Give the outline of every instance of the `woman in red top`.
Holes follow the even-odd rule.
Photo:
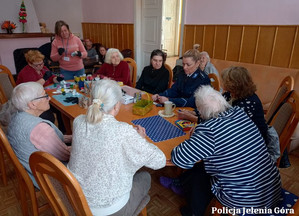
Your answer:
[[[54,82],[57,83],[57,82],[62,80],[61,76],[59,78],[52,74],[50,70],[46,67],[44,65],[44,55],[37,50],[29,50],[25,55],[26,60],[28,64],[28,65],[23,68],[18,75],[16,83],[17,85],[21,83],[30,82],[30,81],[37,82],[44,86],[48,85]]]
[[[109,48],[106,54],[105,61],[105,62],[101,67],[96,73],[95,75],[100,75],[100,78],[103,79],[108,78],[117,81],[121,81],[125,85],[131,85],[130,78],[130,70],[128,64],[124,61],[122,61],[123,57],[119,50],[114,48]]]

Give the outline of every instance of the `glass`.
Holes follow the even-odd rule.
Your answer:
[[[47,98],[48,100],[49,96],[48,94],[43,95],[45,96],[38,97],[31,100],[32,101],[44,98]]]
[[[44,62],[40,62],[42,63],[38,63],[36,64],[32,63],[32,64],[34,67],[43,66],[44,64]]]

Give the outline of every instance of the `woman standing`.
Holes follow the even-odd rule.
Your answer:
[[[107,78],[117,81],[121,81],[124,85],[128,85],[131,86],[130,75],[130,70],[128,65],[127,62],[123,61],[123,57],[119,50],[114,48],[109,48],[106,54],[105,61],[105,62],[98,71],[97,71],[95,75],[100,75],[101,80],[102,79]]]
[[[69,29],[69,25],[62,21],[57,21],[55,25],[55,38],[53,42],[52,41],[51,58],[54,61],[58,61],[60,66],[60,73],[64,76],[65,80],[70,80],[74,78],[74,76],[79,76],[85,73],[84,67],[82,59],[87,57],[87,53],[80,39],[76,36],[71,33]]]
[[[151,183],[150,175],[146,172],[137,172],[141,167],[145,166],[154,169],[159,169],[165,166],[166,160],[165,155],[154,145],[148,142],[145,138],[146,134],[144,128],[140,126],[134,127],[126,123],[117,121],[115,118],[119,111],[121,106],[122,94],[121,88],[115,81],[109,80],[100,80],[93,89],[92,94],[92,105],[88,108],[87,115],[80,115],[74,121],[73,127],[74,133],[70,160],[68,167],[78,180],[82,188],[92,212],[95,215],[138,215],[137,208],[143,198],[148,196]]]
[[[150,59],[150,65],[144,68],[142,72],[142,74],[136,85],[136,88],[149,93],[154,94],[160,93],[165,91],[167,89],[169,80],[169,73],[167,69],[165,68],[164,64],[166,59],[164,53],[160,50],[156,50],[152,51]]]

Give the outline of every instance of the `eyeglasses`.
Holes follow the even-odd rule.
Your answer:
[[[38,97],[31,100],[32,101],[45,98],[48,99],[49,97],[49,95],[47,94],[43,95],[45,96]]]
[[[32,65],[36,67],[41,66],[45,65],[44,64],[44,62],[37,64],[33,64],[32,62]]]

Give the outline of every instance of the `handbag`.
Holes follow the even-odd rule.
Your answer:
[[[268,125],[267,136],[266,144],[269,155],[270,153],[271,158],[274,162],[275,164],[280,155],[280,146],[279,137],[274,127]]]

